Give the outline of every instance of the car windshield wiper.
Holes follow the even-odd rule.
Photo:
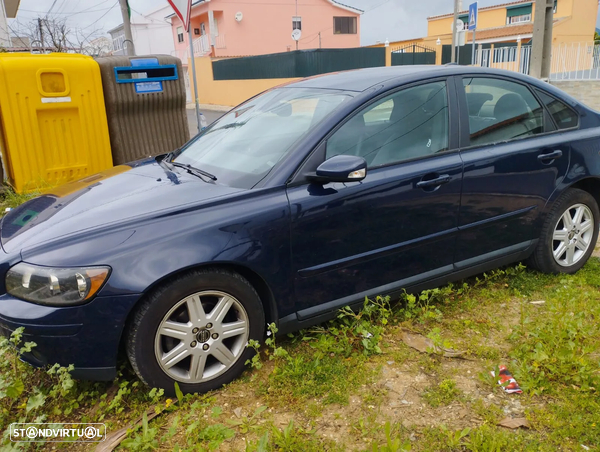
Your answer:
[[[188,171],[188,173],[195,175],[202,178],[207,178],[214,182],[214,181],[218,180],[216,176],[210,173],[190,165],[177,162],[170,162],[170,164],[176,167],[182,168]]]

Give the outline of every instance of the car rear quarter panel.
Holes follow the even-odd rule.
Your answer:
[[[600,115],[596,112],[578,103],[575,107],[580,115],[580,126],[578,130],[560,132],[566,134],[571,147],[569,170],[562,182],[557,188],[548,202],[546,212],[550,209],[555,200],[567,189],[572,186],[587,181],[597,185],[600,193]],[[596,199],[600,204],[600,199]]]

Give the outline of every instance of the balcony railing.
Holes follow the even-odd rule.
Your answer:
[[[210,39],[208,35],[203,35],[193,41],[194,54],[196,57],[208,55],[211,52],[212,48],[210,43]],[[187,65],[189,56],[189,48],[183,49],[178,49],[170,53],[174,56],[181,59],[183,65]],[[221,35],[215,37],[213,44],[215,48],[220,49],[226,49],[225,41],[225,37],[222,33]]]
[[[206,34],[193,41],[194,56],[202,56],[207,54],[211,52],[211,48],[209,38]]]
[[[226,49],[225,39],[225,35],[223,34],[219,34],[221,35],[215,36],[214,41],[214,45],[216,49]]]

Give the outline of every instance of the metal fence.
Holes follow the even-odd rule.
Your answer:
[[[550,79],[554,81],[565,80],[600,80],[600,43],[596,42],[584,42],[582,43],[565,43],[553,46],[552,51],[551,71]]]
[[[282,53],[239,58],[235,58],[212,61],[214,80],[237,80],[304,77],[339,71],[372,67],[385,66],[386,61],[385,48],[375,48],[320,49],[286,52]]]
[[[520,47],[514,46],[492,48],[476,48],[475,65],[477,66],[494,68],[529,74],[531,55],[531,45],[524,45]]]
[[[600,80],[600,43],[592,41],[580,43],[564,43],[553,46],[551,59],[550,80],[554,81],[583,80]],[[475,64],[477,66],[503,69],[528,74],[530,70],[532,45],[524,45],[519,48],[515,46],[508,47],[482,48],[477,48]]]

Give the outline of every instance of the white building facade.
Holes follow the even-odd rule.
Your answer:
[[[131,15],[131,27],[135,50],[136,55],[161,54],[174,55],[175,49],[172,34],[171,23],[164,18],[173,12],[171,6],[165,6],[142,15]],[[127,55],[124,28],[122,24],[108,31],[112,39],[113,55]]]
[[[7,19],[16,17],[20,2],[20,0],[0,0],[0,47],[5,48],[12,46],[10,30]]]

